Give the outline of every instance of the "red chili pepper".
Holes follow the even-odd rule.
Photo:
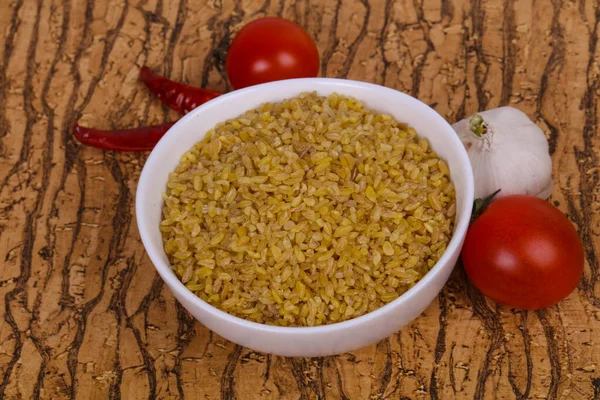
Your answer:
[[[107,131],[83,127],[75,123],[73,127],[73,135],[82,143],[94,147],[111,150],[124,151],[151,151],[160,139],[175,122],[152,126],[129,129]]]
[[[177,82],[171,80],[158,74],[153,72],[145,66],[141,68],[140,78],[152,93],[168,107],[182,114],[187,113],[204,103],[212,99],[221,95],[221,93],[206,89],[194,87]]]

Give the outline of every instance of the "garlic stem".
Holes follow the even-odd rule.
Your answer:
[[[469,121],[469,125],[471,126],[471,130],[476,136],[481,137],[482,135],[487,133],[487,127],[485,126],[483,118],[478,114],[475,114]]]

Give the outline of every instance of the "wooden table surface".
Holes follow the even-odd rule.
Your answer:
[[[0,2],[0,362],[0,398],[95,399],[112,398],[275,399],[600,399],[600,241],[599,184],[600,4],[593,0],[330,0],[246,0],[237,4],[227,0],[4,0]],[[222,58],[232,35],[247,21],[265,15],[280,15],[302,24],[316,40],[322,57],[321,75],[374,82],[404,91],[430,104],[451,123],[474,112],[509,104],[525,112],[548,133],[554,164],[555,189],[552,201],[572,219],[585,243],[587,263],[579,288],[557,306],[537,312],[518,312],[485,300],[458,269],[437,299],[413,324],[375,345],[336,357],[296,359],[266,355],[232,344],[201,326],[176,302],[154,270],[141,244],[134,214],[135,188],[147,154],[105,152],[81,146],[70,134],[74,120],[100,128],[139,126],[176,119],[136,81],[143,63],[176,80],[223,91],[227,89]]]

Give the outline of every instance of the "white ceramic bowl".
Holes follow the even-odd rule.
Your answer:
[[[228,340],[259,351],[288,356],[325,356],[353,350],[378,341],[394,333],[422,313],[442,289],[455,265],[466,233],[471,213],[474,189],[472,169],[465,149],[449,124],[438,114],[424,103],[401,92],[374,84],[345,80],[321,78],[273,82],[231,92],[206,103],[185,116],[168,131],[151,153],[143,169],[137,189],[136,210],[138,225],[142,240],[148,254],[156,269],[174,295],[190,313],[207,327]],[[413,287],[394,301],[370,313],[348,321],[317,327],[283,327],[269,326],[244,320],[223,312],[198,298],[183,285],[173,271],[165,253],[159,228],[162,204],[161,193],[165,191],[168,174],[174,170],[183,154],[204,137],[205,133],[219,122],[235,117],[266,102],[276,102],[307,91],[315,91],[321,95],[328,95],[334,92],[355,97],[374,110],[390,114],[398,121],[405,122],[416,129],[419,135],[428,139],[433,149],[448,163],[457,194],[457,219],[453,236],[445,253],[431,271]]]

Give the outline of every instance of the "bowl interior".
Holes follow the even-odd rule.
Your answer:
[[[456,254],[460,249],[469,221],[473,196],[473,180],[470,162],[462,144],[451,127],[437,112],[418,100],[398,91],[373,84],[339,79],[315,78],[274,82],[232,92],[217,98],[192,111],[175,124],[159,142],[149,157],[142,172],[138,186],[136,205],[138,226],[146,251],[160,274],[170,287],[202,307],[207,307],[220,314],[218,310],[199,299],[182,284],[171,269],[169,261],[163,249],[162,237],[159,228],[162,206],[162,194],[165,190],[169,173],[175,169],[182,155],[203,138],[206,133],[218,123],[235,117],[265,102],[276,102],[312,90],[324,96],[334,93],[355,97],[372,110],[389,114],[397,120],[415,128],[419,136],[428,139],[432,148],[448,163],[456,190],[457,217],[453,236],[445,253],[436,266],[444,263],[448,254]],[[435,266],[424,278],[406,293],[385,307],[401,302],[403,298],[419,288],[429,275],[437,273]],[[278,327],[273,329],[294,329]],[[225,314],[231,318],[238,318]]]

